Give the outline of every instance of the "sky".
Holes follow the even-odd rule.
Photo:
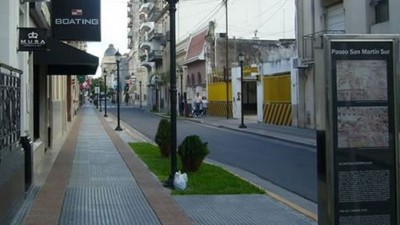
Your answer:
[[[251,38],[256,36],[262,39],[267,39],[294,38],[294,22],[295,18],[294,13],[295,9],[294,0],[228,0],[228,33],[229,37],[244,38]],[[226,29],[225,5],[222,0],[180,0],[177,5],[176,20],[177,43],[186,37],[207,26],[210,21],[215,21],[216,25],[216,32],[221,32],[225,33]],[[111,43],[122,53],[129,53],[127,35],[128,30],[127,25],[128,21],[127,12],[127,0],[101,0],[101,18],[102,22],[101,27],[102,42],[88,42],[88,52],[96,56],[101,60],[105,51]],[[96,76],[100,76],[100,69],[98,69]]]

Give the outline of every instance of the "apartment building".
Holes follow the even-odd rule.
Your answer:
[[[140,90],[139,85],[142,84],[142,98],[148,107],[152,107],[156,110],[164,110],[168,108],[166,104],[168,102],[166,90],[163,86],[167,79],[168,61],[167,44],[167,40],[169,37],[169,27],[167,9],[167,2],[160,0],[140,0],[138,5],[139,7],[137,13],[139,17],[137,34],[135,43],[136,45],[131,48],[138,48],[138,59],[140,61],[136,70],[136,79],[142,82],[136,82],[136,90]]]

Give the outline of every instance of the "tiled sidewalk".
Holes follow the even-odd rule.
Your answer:
[[[188,225],[193,223],[184,213],[170,195],[140,161],[135,161],[134,155],[128,146],[104,120],[100,120],[92,107],[88,105],[81,109],[78,122],[74,125],[49,174],[43,186],[31,205],[24,220],[24,225],[120,225],[147,224],[151,225],[164,224]]]
[[[91,109],[84,109],[83,119],[79,133],[71,175],[65,194],[64,201],[60,218],[60,225],[97,225],[102,224],[106,225],[113,224],[129,225],[136,224],[160,224],[157,217],[147,201],[115,146],[100,123],[99,119]]]
[[[125,225],[144,224],[187,225],[192,224],[207,225],[220,224],[239,225],[246,224],[263,225],[267,224],[276,225],[316,225],[315,221],[290,208],[267,195],[171,196],[169,189],[164,188],[160,182],[131,150],[127,143],[133,141],[146,141],[145,137],[132,128],[123,123],[123,131],[117,132],[113,129],[115,125],[114,117],[105,118],[96,112],[92,105],[85,105],[80,111],[79,117],[58,156],[42,188],[37,196],[33,201],[32,206],[25,219],[25,225]]]

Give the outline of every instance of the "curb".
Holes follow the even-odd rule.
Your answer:
[[[232,130],[244,133],[248,133],[262,137],[266,137],[277,140],[289,142],[293,144],[301,145],[307,147],[316,147],[316,144],[310,144],[302,142],[299,142],[291,139],[281,138],[276,136],[264,134],[261,134],[256,132],[240,129],[232,128],[227,126],[221,125],[217,126],[214,127],[217,127]],[[208,124],[206,124],[212,126],[214,125]],[[205,124],[207,123],[202,123]]]
[[[240,132],[245,133],[247,133],[255,135],[262,137],[266,137],[277,140],[284,141],[294,144],[300,145],[306,147],[310,147],[315,148],[317,144],[313,144],[301,142],[290,139],[285,138],[281,138],[276,136],[266,134],[262,134],[255,132],[247,130],[242,129],[238,129],[222,125],[215,125],[208,123],[206,123],[202,120],[198,120],[185,117],[177,117],[177,119],[181,120],[185,120],[191,122],[203,124],[215,127],[231,130]],[[165,115],[149,112],[152,114],[160,117],[167,118],[169,119],[170,117]]]

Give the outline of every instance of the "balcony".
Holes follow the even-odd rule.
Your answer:
[[[140,48],[141,50],[145,50],[149,51],[152,47],[153,46],[152,43],[148,42],[143,42],[140,44]]]
[[[129,0],[127,3],[127,7],[130,8],[131,8],[133,4],[132,0]]]
[[[302,63],[306,64],[310,64],[314,63],[315,58],[314,57],[314,48],[319,45],[321,44],[316,43],[321,41],[319,37],[321,37],[325,34],[342,34],[346,32],[342,30],[325,30],[323,31],[318,32],[311,34],[310,34],[303,36],[301,52],[300,51],[301,59]]]
[[[140,27],[140,32],[148,32],[153,29],[154,29],[154,22],[144,22]]]
[[[154,4],[152,3],[144,3],[142,4],[141,5],[139,11],[139,12],[148,13],[150,9],[154,7]]]
[[[141,62],[141,66],[142,66],[146,67],[148,71],[152,71],[154,69],[155,65],[155,64],[154,62],[143,61]]]
[[[128,28],[132,28],[133,26],[133,22],[131,21],[129,21],[127,25]]]
[[[129,42],[128,43],[128,47],[127,45],[128,49],[132,49],[133,47],[133,42],[131,41]]]
[[[133,37],[133,33],[132,30],[129,30],[127,36],[128,40],[129,39]]]
[[[143,12],[140,12],[139,15],[139,20],[143,22],[147,20],[147,14]]]
[[[148,38],[149,40],[156,39],[162,39],[163,35],[161,31],[159,30],[161,29],[155,29],[157,28],[153,29],[148,33]]]
[[[163,50],[153,50],[149,52],[148,55],[148,61],[151,62],[161,61],[163,56]]]

